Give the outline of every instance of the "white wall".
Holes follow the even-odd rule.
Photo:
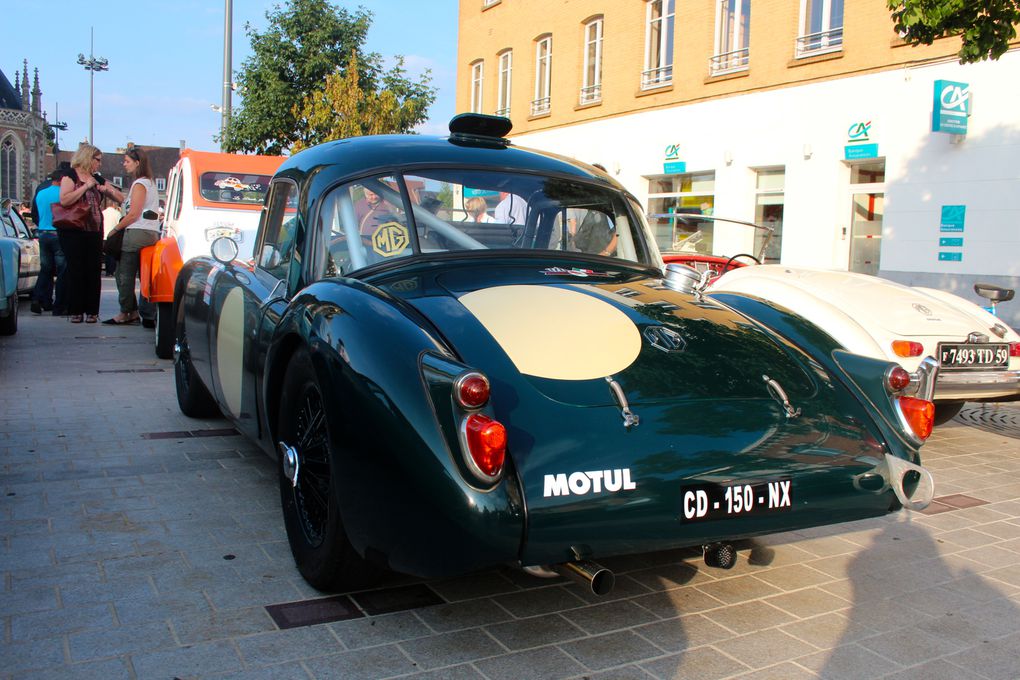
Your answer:
[[[716,171],[716,216],[750,220],[754,218],[754,168],[781,165],[787,168],[782,262],[845,269],[848,263],[850,215],[849,168],[843,160],[849,125],[859,121],[871,121],[871,140],[886,159],[886,197],[881,259],[882,271],[996,277],[1020,276],[1020,53],[1014,49],[997,62],[963,66],[953,61],[715,100],[518,136],[514,144],[547,150],[602,164],[641,200],[647,201],[647,175],[662,174],[665,145],[678,143],[688,171]],[[934,80],[941,79],[969,82],[973,102],[968,135],[961,144],[952,144],[950,135],[930,132]],[[940,235],[964,237],[963,262],[938,262],[941,205],[967,205],[965,233]],[[717,251],[736,252],[741,236],[730,238],[722,230],[716,239]],[[726,151],[732,155],[731,166],[724,163]],[[805,145],[810,145],[811,157],[805,159]]]

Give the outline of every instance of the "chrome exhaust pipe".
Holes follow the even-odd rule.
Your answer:
[[[552,569],[562,576],[588,586],[593,594],[603,596],[611,592],[615,584],[615,576],[613,572],[591,561],[582,560],[553,565]]]

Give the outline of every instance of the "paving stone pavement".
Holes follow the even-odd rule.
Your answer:
[[[963,419],[938,429],[922,452],[942,499],[925,514],[902,512],[883,518],[779,535],[741,546],[739,564],[729,572],[705,567],[692,549],[603,560],[618,576],[617,588],[606,598],[596,598],[572,583],[536,579],[508,569],[419,584],[438,604],[371,616],[341,598],[359,618],[280,629],[265,606],[324,597],[303,583],[291,560],[281,522],[274,465],[241,437],[224,435],[225,421],[195,421],[178,413],[170,362],[154,358],[152,332],[137,326],[72,325],[60,318],[31,316],[24,302],[19,333],[0,342],[0,678],[485,678],[917,678],[1020,678],[1020,439],[1013,429],[966,425]],[[1020,407],[987,406],[988,421],[1018,422]],[[105,279],[103,316],[116,312],[112,280]]]

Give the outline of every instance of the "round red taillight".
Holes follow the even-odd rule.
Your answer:
[[[472,461],[480,473],[486,478],[495,478],[501,473],[505,459],[507,437],[505,428],[501,423],[481,414],[472,414],[465,421],[465,437],[468,450]]]
[[[479,372],[469,372],[458,377],[454,386],[454,394],[460,406],[467,409],[479,409],[487,403],[490,395],[490,386],[486,377]]]
[[[898,392],[906,388],[910,383],[911,378],[909,373],[902,366],[896,366],[887,371],[886,378],[888,389],[893,392]]]

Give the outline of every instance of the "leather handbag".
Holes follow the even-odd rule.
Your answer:
[[[103,253],[114,258],[119,260],[121,255],[124,237],[127,229],[119,229],[111,232],[104,241],[103,246]]]
[[[54,226],[59,229],[86,230],[90,228],[91,214],[90,206],[84,195],[80,200],[68,207],[63,206],[59,201],[51,204],[52,216],[52,222]]]

